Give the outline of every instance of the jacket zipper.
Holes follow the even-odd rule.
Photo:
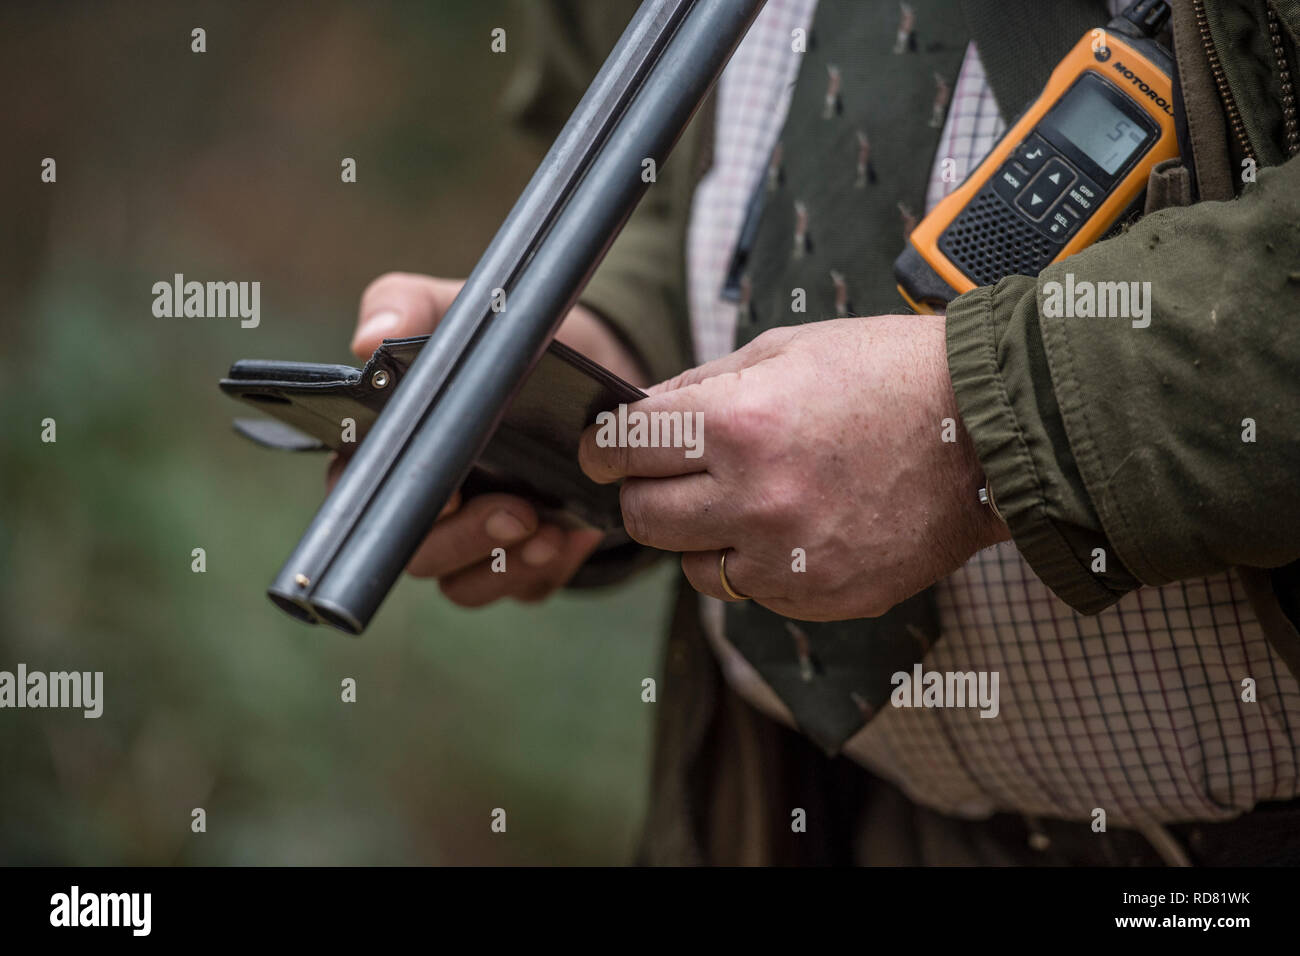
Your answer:
[[[1204,50],[1231,128],[1244,156],[1254,162],[1255,156],[1250,144],[1235,100],[1228,86],[1222,65],[1214,46],[1204,6],[1204,0],[1193,0],[1196,21]],[[1300,122],[1297,117],[1296,100],[1282,41],[1280,24],[1271,0],[1266,0],[1269,31],[1280,82],[1283,116],[1286,133],[1286,150],[1288,157],[1300,153]]]
[[[1204,0],[1193,0],[1197,26],[1212,74],[1231,127],[1244,156],[1254,162],[1255,158],[1247,138],[1243,123],[1231,92],[1227,85],[1225,75],[1212,39],[1204,6]]]
[[[1286,151],[1288,156],[1294,156],[1300,152],[1300,123],[1297,119],[1296,102],[1288,64],[1282,39],[1280,23],[1272,0],[1267,5],[1269,29],[1279,73],[1281,96],[1286,137]]]

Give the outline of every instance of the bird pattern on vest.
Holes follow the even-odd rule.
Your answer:
[[[849,316],[900,312],[903,306],[893,282],[893,263],[923,209],[929,172],[968,38],[958,0],[820,0],[806,43],[786,122],[755,195],[728,280],[728,293],[738,300],[737,349],[768,328]],[[788,706],[802,731],[832,754],[888,701],[892,675],[919,662],[938,635],[938,617],[931,595],[924,591],[877,619],[821,623],[793,621],[749,601],[727,605],[726,635]],[[808,555],[808,573],[815,573],[816,555]]]

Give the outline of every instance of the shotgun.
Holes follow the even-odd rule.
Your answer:
[[[647,188],[642,172],[645,159],[661,165],[761,8],[765,0],[644,0],[440,323],[395,390],[364,441],[269,588],[270,600],[293,617],[359,634],[365,629],[445,504],[479,458],[510,403]]]

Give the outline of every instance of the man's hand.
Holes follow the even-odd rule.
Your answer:
[[[621,499],[626,530],[636,541],[683,554],[681,566],[699,592],[729,601],[718,574],[722,550],[730,549],[725,569],[731,587],[778,613],[805,621],[877,616],[951,572],[981,548],[1010,537],[1005,527],[976,500],[982,472],[958,414],[947,370],[942,317],[886,316],[835,320],[768,331],[734,354],[691,370],[650,390],[651,395],[628,411],[703,413],[702,456],[688,459],[681,448],[599,447],[595,425],[584,433],[580,457],[585,473],[601,483],[624,478]],[[798,571],[796,548],[806,554],[806,571]]]
[[[442,592],[455,603],[474,608],[506,596],[529,602],[540,600],[567,582],[601,542],[602,532],[588,529],[566,530],[540,521],[535,510],[527,500],[504,494],[481,495],[463,503],[456,493],[406,568],[413,576],[438,578]],[[358,326],[350,348],[364,362],[384,339],[432,333],[464,282],[395,272],[373,281],[362,296]],[[603,322],[584,308],[573,309],[556,337],[637,385],[647,380],[637,363]],[[490,569],[493,549],[507,548],[506,573],[495,573]],[[328,480],[331,486],[346,465],[346,458],[332,460]]]

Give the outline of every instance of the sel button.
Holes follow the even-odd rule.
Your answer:
[[[1044,224],[1046,234],[1051,238],[1059,242],[1065,240],[1078,224],[1078,220],[1058,209],[1049,218]]]

